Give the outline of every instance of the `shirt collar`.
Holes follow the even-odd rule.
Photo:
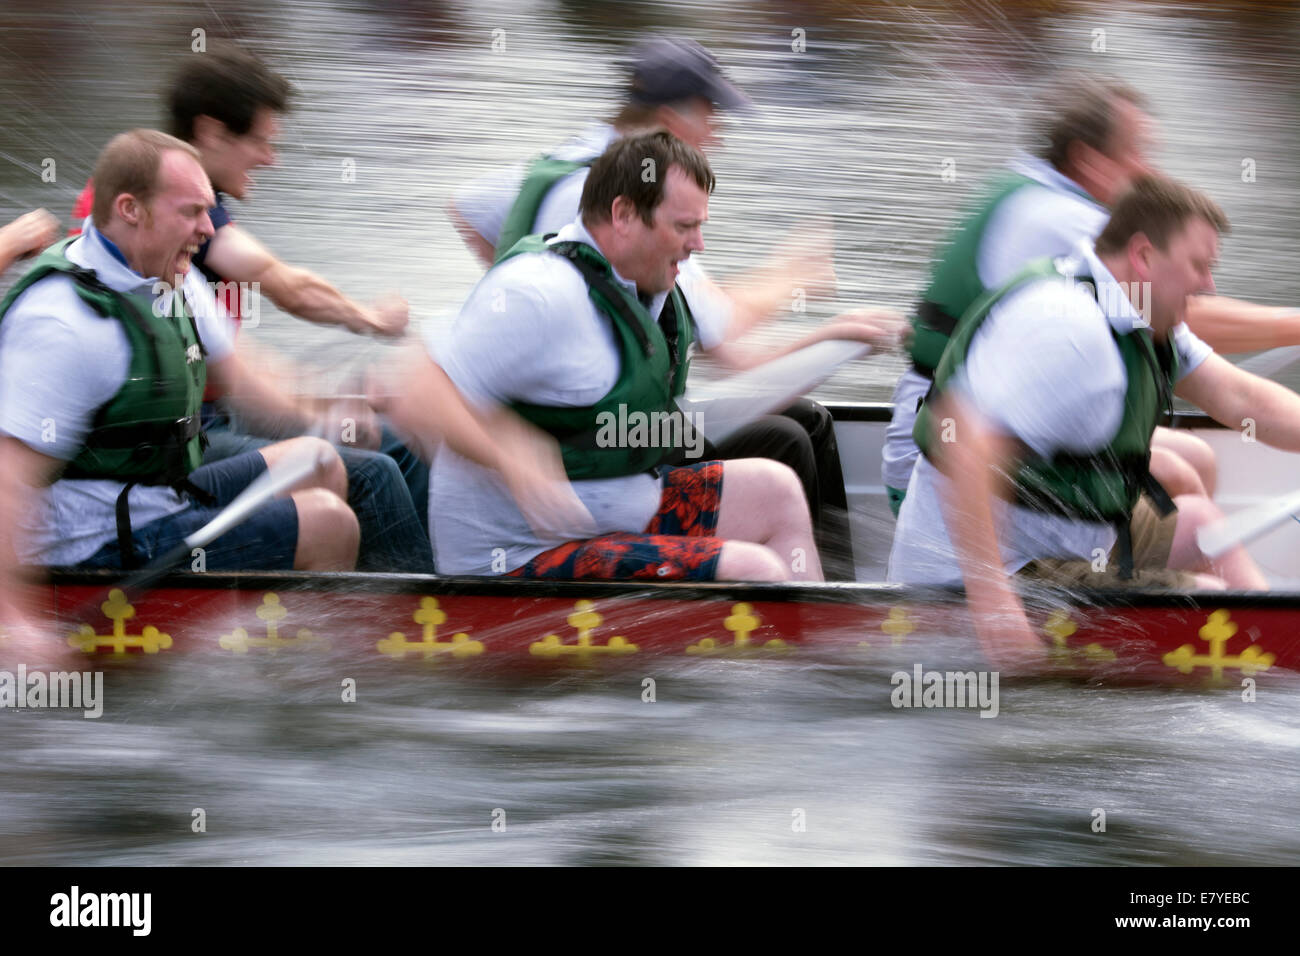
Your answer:
[[[1080,239],[1071,258],[1058,263],[1067,274],[1091,280],[1095,289],[1097,301],[1113,330],[1118,334],[1128,334],[1141,327],[1149,327],[1149,322],[1135,309],[1124,288],[1097,256],[1091,239]]]
[[[1054,191],[1068,193],[1084,198],[1099,209],[1104,209],[1103,205],[1077,183],[1060,172],[1047,161],[1026,153],[1020,153],[1010,162],[1009,167],[1015,172],[1032,179],[1041,185]]]
[[[91,216],[83,222],[83,232],[81,238],[69,246],[68,255],[71,260],[95,272],[100,281],[115,291],[130,293],[153,292],[157,277],[144,277],[130,268],[121,250],[95,227]]]
[[[93,217],[87,217],[83,224],[83,234],[66,249],[67,255],[71,261],[95,272],[97,278],[107,286],[117,292],[147,296],[162,303],[158,306],[164,314],[170,314],[173,307],[173,292],[170,281],[162,282],[156,277],[143,277],[128,266],[120,248],[93,226]]]
[[[608,261],[608,257],[588,231],[579,214],[578,218],[568,225],[562,228],[553,241],[576,241],[592,246]],[[663,291],[651,297],[647,310],[651,317],[658,317],[668,297],[668,291]],[[614,279],[635,297],[639,295],[635,281],[623,278],[610,262],[611,272]]]

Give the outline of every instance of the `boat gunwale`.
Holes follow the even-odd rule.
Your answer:
[[[581,598],[596,599],[610,597],[661,600],[721,600],[757,603],[957,605],[964,602],[963,588],[912,587],[881,582],[785,582],[773,583],[705,582],[543,581],[506,578],[358,572],[277,571],[273,572],[175,572],[154,583],[150,590],[236,590],[285,592],[324,591],[339,594],[430,594],[515,599]],[[1174,608],[1182,610],[1201,608],[1300,608],[1300,591],[1200,591],[1186,592],[1115,588],[1081,589],[1050,589],[1053,597],[1066,597],[1073,606],[1104,608]],[[49,583],[55,587],[98,587],[108,589],[120,581],[119,573],[106,571],[51,571]],[[1024,594],[1031,606],[1042,603],[1035,588]]]

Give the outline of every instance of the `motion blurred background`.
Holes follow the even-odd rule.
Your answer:
[[[1291,3],[831,2],[520,0],[374,0],[271,2],[7,0],[0,15],[0,215],[43,205],[66,220],[102,144],[124,128],[164,124],[160,91],[194,43],[194,30],[243,42],[292,79],[298,94],[284,128],[278,166],[258,172],[251,201],[231,204],[237,217],[285,260],[317,270],[357,299],[400,290],[423,322],[447,321],[481,273],[445,217],[445,205],[457,183],[551,148],[590,121],[613,115],[625,85],[620,61],[636,38],[655,31],[688,35],[710,47],[756,107],[728,118],[723,147],[712,156],[719,179],[701,261],[720,279],[753,266],[794,226],[813,217],[834,219],[840,295],[764,330],[776,342],[840,309],[872,302],[907,309],[922,286],[934,247],[983,177],[1031,139],[1037,96],[1066,67],[1083,67],[1121,76],[1148,95],[1160,124],[1157,161],[1170,173],[1212,193],[1234,224],[1217,278],[1223,293],[1265,303],[1300,306],[1300,279],[1290,264],[1300,236],[1300,65],[1295,52],[1300,17]],[[265,301],[257,338],[321,366],[326,378],[384,353],[384,346],[291,320]],[[887,400],[903,362],[881,359],[839,372],[818,394],[842,399]],[[41,181],[46,157],[55,160],[56,182]],[[1254,182],[1242,181],[1245,159],[1254,160]],[[346,161],[355,164],[355,182],[343,181]],[[947,160],[956,180],[941,177]]]
[[[797,663],[701,661],[619,676],[569,675],[517,681],[357,663],[358,704],[339,704],[339,673],[304,664],[181,660],[109,673],[104,719],[52,712],[0,712],[0,862],[11,863],[733,863],[1293,863],[1300,852],[1292,782],[1300,764],[1300,686],[1283,682],[1249,706],[1227,693],[1102,688],[1050,682],[1005,688],[996,721],[965,711],[894,711],[887,705],[894,662],[803,660]],[[756,107],[728,120],[703,261],[719,278],[746,269],[801,220],[831,216],[835,225],[839,297],[763,332],[775,342],[840,309],[873,302],[907,310],[924,281],[930,253],[982,178],[1028,141],[1038,92],[1068,66],[1122,76],[1147,94],[1160,125],[1159,165],[1216,197],[1234,222],[1217,276],[1221,292],[1268,304],[1300,306],[1295,254],[1300,242],[1300,17],[1292,3],[850,2],[511,0],[213,0],[4,0],[0,23],[0,216],[44,205],[65,220],[103,142],[124,128],[162,124],[160,89],[201,31],[246,42],[298,87],[276,167],[259,172],[252,201],[231,205],[237,218],[284,259],[319,271],[357,299],[399,290],[420,322],[446,323],[481,272],[443,213],[457,183],[544,150],[615,109],[624,85],[617,59],[646,32],[684,33],[711,48]],[[247,333],[317,366],[326,385],[392,348],[294,321],[263,304],[262,326]],[[888,357],[847,368],[820,389],[820,397],[886,401],[903,362]],[[641,702],[641,677],[658,678],[658,702]],[[208,833],[190,832],[194,807],[207,809]],[[489,829],[496,807],[509,812],[508,834]],[[1108,811],[1108,832],[1090,830],[1096,807]],[[806,810],[807,831],[792,830],[793,810]],[[55,160],[55,182],[41,181],[44,159]]]

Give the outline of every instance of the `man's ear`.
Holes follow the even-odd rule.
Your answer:
[[[1151,273],[1152,263],[1155,247],[1145,233],[1139,231],[1130,237],[1127,248],[1130,265],[1134,270],[1141,281],[1148,281]]]
[[[611,207],[611,223],[617,232],[622,233],[631,225],[631,221],[639,217],[632,199],[624,195],[619,195],[614,200]]]
[[[193,119],[193,145],[201,150],[213,148],[225,138],[229,131],[227,127],[223,122],[205,114],[201,114]]]
[[[142,203],[131,193],[121,193],[114,199],[113,208],[116,216],[132,226],[138,226],[142,223],[145,212]]]

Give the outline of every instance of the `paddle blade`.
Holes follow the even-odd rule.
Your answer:
[[[868,354],[872,347],[856,341],[835,340],[820,342],[764,364],[717,381],[692,388],[689,396],[678,400],[679,408],[690,414],[707,439],[716,444],[724,440],[734,432],[766,415],[787,407],[830,376],[840,365]]]
[[[1196,535],[1198,547],[1205,556],[1212,559],[1218,558],[1235,547],[1249,543],[1300,511],[1300,490],[1285,496],[1238,512],[1198,529]]]
[[[302,481],[320,466],[323,453],[319,446],[307,445],[282,458],[255,479],[214,519],[187,537],[184,544],[186,549],[205,545],[240,523],[263,504]]]

